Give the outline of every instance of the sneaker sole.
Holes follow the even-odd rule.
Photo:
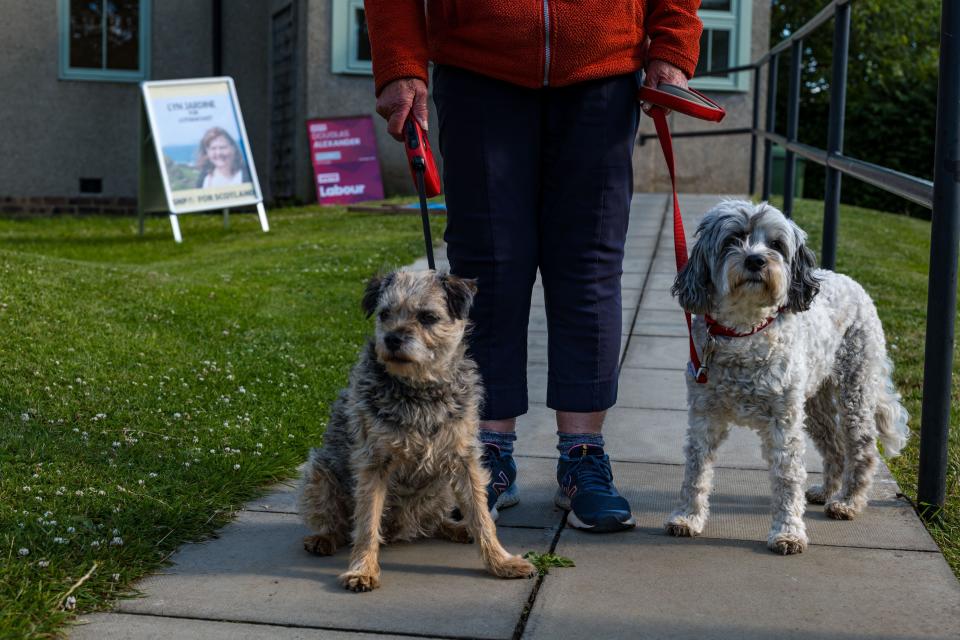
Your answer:
[[[557,507],[568,512],[566,519],[568,525],[577,529],[589,532],[599,533],[616,532],[631,529],[636,527],[636,519],[631,515],[627,520],[622,521],[614,517],[603,518],[594,525],[589,525],[578,518],[571,508],[571,499],[559,489],[555,496],[554,502]]]
[[[499,511],[519,504],[520,500],[518,488],[515,482],[503,493],[499,496],[495,504],[490,511],[491,517],[495,523],[499,519]]]

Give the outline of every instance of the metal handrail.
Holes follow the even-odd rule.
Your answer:
[[[826,167],[822,260],[823,266],[832,270],[835,266],[841,179],[845,174],[932,210],[931,241],[917,499],[922,517],[929,520],[937,517],[945,502],[948,441],[956,306],[958,253],[960,249],[960,7],[960,3],[942,0],[934,181],[930,181],[866,161],[846,156],[842,153],[845,112],[851,0],[832,0],[820,12],[752,63],[705,72],[700,76],[717,76],[750,71],[754,73],[752,127],[676,132],[673,137],[694,137],[751,134],[749,193],[755,192],[757,143],[764,140],[762,198],[770,199],[773,143],[785,148],[784,212],[789,216],[793,211],[795,163],[797,155]],[[798,142],[800,76],[804,38],[835,17],[827,150]],[[789,49],[791,53],[786,137],[774,132],[779,57]],[[767,98],[765,127],[759,127],[759,93],[762,68],[767,65]],[[641,134],[640,145],[656,135]]]

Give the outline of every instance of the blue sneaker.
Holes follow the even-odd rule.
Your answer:
[[[493,521],[497,521],[500,510],[519,504],[519,494],[516,482],[517,467],[511,454],[502,454],[500,448],[490,443],[484,443],[484,452],[482,456],[482,462],[485,468],[489,471],[491,479],[487,488],[488,504]]]
[[[570,526],[592,532],[609,532],[629,529],[637,526],[629,504],[618,492],[614,486],[609,458],[598,445],[576,445],[559,458],[557,472],[559,487],[554,503],[560,508],[568,511],[567,522]]]

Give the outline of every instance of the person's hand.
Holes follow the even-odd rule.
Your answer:
[[[414,116],[424,131],[428,131],[428,107],[427,103],[428,95],[426,84],[418,78],[401,78],[391,82],[385,86],[377,100],[376,112],[387,121],[387,130],[390,135],[399,141],[403,141],[403,126],[411,109]]]
[[[662,83],[677,85],[685,89],[688,88],[688,81],[686,76],[679,68],[663,60],[655,59],[648,62],[645,72],[644,86],[656,88]],[[649,110],[651,105],[644,103],[642,108],[649,116]],[[668,115],[670,110],[665,110]]]

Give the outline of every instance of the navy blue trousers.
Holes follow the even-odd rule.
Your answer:
[[[443,178],[448,214],[445,236],[452,273],[477,279],[478,291],[471,314],[473,327],[469,337],[469,352],[479,366],[485,389],[482,420],[508,419],[527,412],[527,331],[532,289],[539,268],[544,288],[548,330],[548,407],[562,411],[587,412],[606,410],[616,402],[621,328],[621,273],[632,188],[632,153],[639,113],[635,95],[638,83],[632,73],[559,88],[528,89],[453,67],[435,66],[433,92],[439,118],[439,146],[444,162]]]

